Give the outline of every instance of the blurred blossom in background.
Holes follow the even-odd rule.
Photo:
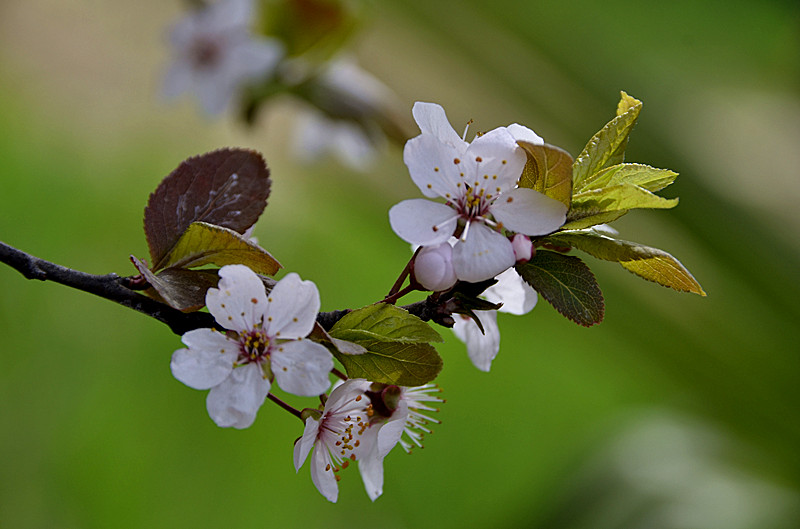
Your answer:
[[[198,392],[189,392],[170,374],[169,361],[180,340],[154,321],[105,301],[52,284],[26,281],[13,270],[0,268],[2,344],[0,379],[0,448],[7,456],[0,468],[0,527],[198,527],[213,526],[352,527],[353,511],[386,527],[686,528],[792,528],[800,526],[800,331],[798,327],[800,198],[800,10],[793,2],[591,2],[447,0],[363,3],[327,0],[253,2],[249,38],[276,44],[260,75],[248,75],[204,112],[200,84],[190,84],[196,96],[164,100],[164,75],[176,58],[169,30],[191,13],[190,3],[145,1],[133,3],[5,0],[0,6],[0,240],[43,258],[88,272],[133,275],[128,256],[145,250],[141,215],[149,193],[185,157],[232,144],[262,151],[272,170],[273,192],[253,235],[287,268],[318,284],[324,310],[362,306],[383,297],[408,257],[408,246],[390,231],[387,210],[417,192],[402,161],[402,144],[417,133],[410,115],[414,100],[441,103],[456,130],[474,119],[473,132],[518,122],[576,156],[590,136],[613,116],[620,89],[645,102],[626,159],[680,172],[668,195],[682,200],[675,210],[633,212],[614,224],[624,237],[666,249],[692,270],[709,297],[689,296],[639,281],[617,266],[587,258],[606,298],[606,320],[587,330],[562,318],[544,302],[522,317],[499,313],[501,348],[488,375],[475,369],[454,337],[439,348],[446,366],[438,380],[446,400],[423,450],[392,452],[385,460],[384,496],[372,505],[354,476],[342,481],[338,505],[328,504],[292,465],[292,442],[303,433],[298,419],[266,404],[250,430],[225,432],[207,418]]]

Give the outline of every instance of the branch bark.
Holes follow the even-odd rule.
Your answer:
[[[154,299],[140,293],[129,287],[140,286],[140,282],[132,277],[121,277],[116,274],[96,275],[74,270],[36,257],[0,241],[0,261],[21,273],[27,279],[50,281],[101,297],[151,317],[167,325],[174,334],[181,335],[196,328],[220,328],[211,314],[204,312],[182,312]],[[402,307],[424,320],[435,319],[437,303],[430,297],[423,301]],[[328,330],[350,310],[339,310],[330,312],[320,312],[316,319],[324,329]]]

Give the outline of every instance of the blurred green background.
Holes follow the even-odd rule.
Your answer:
[[[103,300],[55,284],[26,281],[17,272],[0,265],[0,424],[0,528],[252,527],[469,527],[731,529],[800,527],[800,309],[800,210],[800,12],[794,2],[702,1],[698,2],[410,0],[378,3],[353,49],[364,67],[394,88],[410,108],[415,99],[442,103],[456,129],[472,118],[478,131],[519,121],[574,155],[613,114],[621,89],[645,102],[628,149],[628,160],[674,169],[682,175],[665,194],[682,198],[676,210],[633,212],[615,224],[624,238],[667,250],[684,262],[710,295],[706,298],[671,291],[636,278],[616,265],[586,259],[597,275],[607,302],[606,320],[587,330],[562,318],[544,302],[526,317],[500,316],[503,346],[490,375],[474,370],[459,342],[445,330],[442,421],[423,449],[407,456],[398,449],[386,459],[385,496],[370,504],[356,471],[345,472],[338,505],[329,504],[313,488],[307,466],[294,475],[291,444],[303,429],[297,419],[266,403],[253,427],[244,431],[217,429],[206,414],[204,393],[189,389],[170,376],[169,356],[181,343],[165,326]],[[264,153],[273,172],[273,196],[254,234],[288,269],[318,283],[325,310],[364,305],[383,296],[408,257],[408,247],[389,228],[387,210],[401,199],[419,196],[395,147],[368,174],[355,174],[333,162],[303,167],[285,154],[293,107],[289,101],[262,112],[254,130],[246,130],[229,117],[214,121],[203,117],[191,98],[167,105],[158,94],[168,59],[166,28],[182,12],[180,2],[2,0],[0,15],[0,240],[46,259],[87,272],[134,274],[128,255],[147,256],[141,218],[148,194],[183,158],[226,145],[249,146]]]

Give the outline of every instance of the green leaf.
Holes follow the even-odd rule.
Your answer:
[[[568,214],[568,221],[600,213],[641,208],[668,209],[674,207],[679,203],[677,198],[669,199],[656,195],[644,188],[633,184],[620,184],[614,186],[584,191],[573,196],[572,207]]]
[[[357,344],[367,349],[366,353],[355,355],[332,352],[343,365],[349,377],[356,378],[365,378],[371,381],[375,382],[408,386],[419,386],[434,380],[442,368],[442,359],[431,345],[424,343],[408,343],[377,341],[362,341]]]
[[[568,207],[570,206],[572,191],[572,169],[573,159],[571,155],[562,149],[548,144],[537,145],[524,141],[516,142],[525,150],[528,159],[519,182],[519,187],[533,189],[563,203]]]
[[[257,273],[267,275],[273,275],[282,267],[267,251],[235,231],[219,226],[202,222],[195,222],[189,226],[169,253],[164,266],[168,268],[192,268],[210,264],[222,266],[230,264],[242,264],[247,266]]]
[[[604,299],[595,278],[591,271],[579,258],[550,251],[538,249],[535,255],[529,262],[516,265],[515,268],[524,280],[529,284],[563,315],[577,323],[588,327],[602,321],[604,313]]]
[[[658,191],[673,183],[678,174],[670,170],[654,168],[647,165],[630,163],[613,165],[597,172],[583,182],[582,192],[628,184],[638,186],[652,192]]]
[[[584,189],[584,182],[597,172],[607,167],[624,162],[624,153],[630,133],[636,122],[642,107],[642,103],[622,92],[622,98],[617,108],[618,115],[608,123],[591,138],[573,165],[573,189],[579,192]]]
[[[573,247],[583,251],[597,258],[620,263],[624,268],[645,279],[676,290],[707,296],[699,283],[687,269],[672,255],[662,250],[627,241],[612,238],[602,234],[587,231],[578,233],[559,233],[546,239],[554,244]]]
[[[219,279],[216,271],[204,270],[191,270],[171,268],[162,271],[156,274],[149,270],[146,264],[132,255],[131,260],[151,286],[147,292],[153,297],[162,301],[172,307],[185,312],[198,310],[205,305],[205,298],[208,288],[216,287]]]
[[[328,333],[335,338],[354,342],[369,341],[415,343],[442,342],[443,338],[428,324],[419,318],[396,306],[383,303],[379,303],[355,310],[347,314],[334,324]]]
[[[611,222],[626,214],[629,210],[620,210],[596,213],[584,209],[579,211],[571,211],[568,215],[568,222],[560,230],[575,230],[588,228],[597,225]]]

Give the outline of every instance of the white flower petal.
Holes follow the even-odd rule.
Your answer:
[[[333,464],[327,449],[323,444],[318,442],[314,446],[311,464],[311,473],[312,481],[320,493],[329,501],[335,503],[338,498],[338,486],[333,469]]]
[[[220,427],[233,427],[239,429],[247,428],[254,422],[257,411],[263,403],[270,388],[270,382],[263,377],[263,373],[258,364],[252,363],[235,368],[227,378],[220,384],[212,388],[207,397],[207,409],[212,420]]]
[[[475,193],[479,194],[481,189],[485,189],[485,193],[493,196],[511,189],[516,185],[521,175],[527,159],[526,155],[513,138],[504,128],[497,128],[477,138],[472,142],[464,155],[465,159],[462,165],[470,169],[466,173],[468,184],[475,189]]]
[[[293,461],[297,473],[302,466],[317,440],[319,429],[320,421],[310,417],[306,419],[303,436],[295,443],[293,453]]]
[[[469,282],[477,282],[492,278],[515,264],[515,258],[510,240],[481,223],[473,222],[469,228],[466,241],[458,241],[453,250],[453,264],[457,277],[461,280]]]
[[[498,311],[475,311],[484,328],[485,334],[482,334],[480,329],[476,323],[470,319],[459,315],[453,328],[455,335],[466,344],[469,358],[478,369],[486,372],[490,371],[491,363],[499,351],[500,334],[496,319]]]
[[[323,346],[310,340],[299,340],[279,344],[271,355],[271,365],[276,381],[281,389],[289,393],[300,396],[316,396],[325,392],[330,386],[329,374],[334,365],[330,352]]]
[[[518,188],[505,193],[490,207],[490,211],[497,221],[502,222],[506,229],[527,235],[543,235],[553,232],[563,225],[566,219],[567,208],[563,203],[531,189],[523,188]]]
[[[218,323],[227,329],[243,332],[250,330],[257,324],[261,322],[267,303],[264,284],[251,269],[243,265],[228,265],[221,268],[219,272],[220,280],[217,288],[212,288],[207,291],[206,301],[209,311],[215,318]]]
[[[187,345],[189,349],[180,349],[174,352],[170,364],[171,370],[176,379],[195,389],[209,389],[219,384],[228,377],[233,368],[233,364],[238,355],[238,344],[229,340],[222,334],[210,329],[195,329],[184,334],[182,338],[183,343]]]
[[[532,130],[524,126],[515,123],[505,128],[516,141],[524,141],[536,145],[543,145],[545,141]]]
[[[461,173],[465,170],[463,164],[464,150],[442,142],[436,137],[429,134],[422,134],[406,142],[403,153],[404,162],[408,167],[411,178],[425,196],[430,198],[439,197],[448,199],[456,197],[462,193],[457,186],[462,180]]]
[[[423,134],[429,134],[435,137],[441,142],[451,146],[463,153],[466,149],[468,145],[458,134],[449,123],[444,110],[440,105],[434,103],[416,102],[412,109],[412,114]]]
[[[320,306],[320,298],[317,286],[311,281],[303,281],[297,273],[289,273],[275,285],[267,298],[267,307],[265,314],[264,328],[270,338],[277,337],[283,339],[293,339],[307,336],[313,329]]]
[[[497,283],[488,288],[482,295],[485,299],[493,303],[503,303],[503,305],[499,310],[503,312],[518,315],[522,315],[531,311],[536,305],[538,298],[537,292],[523,280],[523,279],[512,267],[496,277]]]
[[[399,237],[409,243],[423,246],[434,245],[447,241],[454,232],[457,224],[457,212],[446,205],[423,199],[411,199],[399,203],[392,207],[389,213],[391,227]]]

